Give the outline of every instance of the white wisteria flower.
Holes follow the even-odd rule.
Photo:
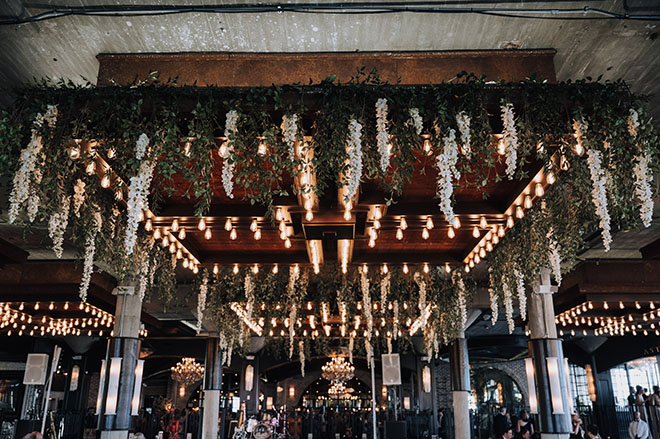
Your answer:
[[[289,358],[292,358],[294,350],[295,326],[297,319],[297,307],[295,303],[290,303],[289,322],[289,343],[290,341],[289,350]]]
[[[26,210],[28,217],[29,222],[33,223],[36,218],[40,204],[40,198],[34,186],[38,185],[41,182],[35,180],[32,185],[30,189],[30,194],[27,203]],[[41,180],[41,172],[37,170],[34,172],[34,176]]]
[[[288,148],[288,156],[290,161],[293,162],[295,159],[295,143],[297,138],[298,132],[298,114],[293,113],[295,114],[289,115],[284,114],[282,120],[281,127],[283,138]]]
[[[415,282],[418,286],[419,290],[418,306],[420,310],[424,310],[426,308],[426,304],[427,286],[426,281],[422,275],[421,276],[419,272],[415,272],[413,278]]]
[[[525,289],[524,278],[523,274],[516,268],[513,272],[516,283],[516,288],[518,295],[520,314],[522,320],[526,320],[527,312],[526,305],[527,301]]]
[[[423,130],[423,120],[419,112],[419,108],[410,108],[409,111],[410,117],[409,122],[415,129],[415,131],[417,135],[421,135],[421,134]]]
[[[502,286],[504,298],[504,303],[506,318],[508,326],[508,330],[510,334],[515,330],[515,324],[513,318],[513,302],[512,293],[509,285],[506,279],[503,276],[502,282]]]
[[[370,339],[366,338],[364,340],[365,350],[367,357],[367,364],[368,368],[371,368],[371,362],[373,355],[373,347],[372,347]]]
[[[70,197],[64,197],[60,206],[59,209],[53,212],[49,220],[48,228],[50,237],[53,241],[53,249],[57,258],[62,258],[63,249],[64,235],[68,224],[71,199]]]
[[[225,334],[224,330],[221,329],[219,336],[219,344],[221,349],[222,355],[222,364],[228,367],[231,365],[231,361],[233,353],[233,339]]]
[[[94,260],[96,245],[96,238],[101,229],[103,222],[99,207],[95,205],[92,217],[93,222],[90,229],[87,234],[85,244],[85,252],[83,264],[82,280],[80,286],[79,295],[82,301],[86,301],[88,291],[94,266]]]
[[[635,191],[640,203],[640,215],[642,222],[645,227],[649,227],[652,221],[654,205],[653,196],[651,185],[654,176],[649,171],[649,164],[651,160],[651,156],[647,153],[636,157],[634,169],[635,181]]]
[[[380,158],[380,167],[382,172],[386,172],[390,162],[391,145],[390,144],[390,137],[387,130],[388,120],[387,122],[388,110],[387,98],[379,98],[376,102],[375,106],[376,110],[376,121],[377,135],[376,133],[377,146]]]
[[[196,332],[199,334],[202,328],[203,314],[206,307],[206,303],[208,288],[208,277],[204,276],[198,292],[197,311],[196,315],[197,319],[196,326]]]
[[[84,181],[78,178],[74,187],[73,202],[73,211],[74,215],[78,218],[80,217],[80,209],[84,203],[86,194],[85,191],[85,187],[86,185]]]
[[[399,326],[399,305],[398,301],[394,300],[393,311],[393,335],[395,340],[398,339]]]
[[[458,156],[458,146],[456,140],[456,134],[454,129],[450,129],[448,135],[443,138],[443,152],[439,154],[436,160],[436,166],[438,170],[437,185],[436,193],[440,200],[439,207],[444,214],[447,221],[451,224],[454,220],[454,213],[451,199],[453,194],[453,179],[460,179],[460,173],[456,167]]]
[[[149,277],[150,267],[149,258],[145,256],[140,260],[139,277],[138,284],[137,293],[140,298],[140,301],[143,301],[148,287],[150,278]]]
[[[146,133],[141,133],[136,142],[135,157],[138,161],[142,161],[145,156],[150,140]]]
[[[464,111],[460,111],[456,116],[456,120],[459,131],[461,137],[461,141],[463,146],[463,152],[466,157],[469,158],[471,157],[471,137],[470,124],[471,120],[469,115]]]
[[[353,359],[354,343],[354,336],[352,332],[351,333],[349,339],[348,351],[349,353],[349,363],[353,363]]]
[[[362,126],[357,120],[351,119],[349,123],[349,136],[347,140],[347,144],[348,164],[346,172],[347,184],[347,195],[351,200],[355,196],[361,179],[363,169],[362,156],[361,134]]]
[[[498,297],[496,291],[491,287],[495,285],[493,275],[492,268],[489,268],[489,272],[490,282],[491,288],[488,289],[490,301],[491,317],[491,322],[493,326],[497,321],[499,316],[499,312]]]
[[[143,160],[140,165],[138,175],[131,177],[129,186],[127,204],[127,219],[125,241],[125,247],[126,255],[132,254],[137,240],[137,233],[139,222],[141,212],[149,208],[148,196],[149,196],[151,182],[155,165],[155,162],[150,160]]]
[[[380,286],[380,300],[381,304],[380,305],[384,314],[387,307],[387,299],[389,295],[391,282],[390,281],[390,272],[381,277]]]
[[[301,365],[301,373],[302,377],[305,377],[305,355],[304,342],[305,341],[301,340],[298,343],[299,353],[299,357]]]
[[[234,149],[235,137],[237,130],[237,125],[239,116],[236,110],[230,110],[226,115],[226,123],[224,135],[227,139],[226,146],[223,156],[222,181],[225,192],[229,198],[233,199],[233,177],[234,163],[230,160]]]
[[[367,339],[371,340],[373,328],[373,318],[371,301],[369,285],[369,280],[367,274],[364,269],[361,273],[360,281],[362,296],[362,304],[364,316],[367,323]]]
[[[602,231],[602,239],[605,251],[609,251],[612,240],[610,225],[610,216],[608,210],[606,189],[607,183],[605,174],[602,168],[602,152],[590,148],[587,154],[587,161],[592,182],[592,198],[596,209],[596,213],[599,218],[599,224]]]
[[[245,296],[247,300],[246,307],[246,317],[249,322],[252,318],[255,301],[255,297],[254,292],[255,286],[253,278],[251,274],[248,271],[244,279],[244,284]]]
[[[630,108],[630,113],[628,119],[628,130],[630,134],[632,137],[636,137],[638,132],[638,129],[640,125],[638,112],[634,109]]]
[[[457,291],[457,300],[459,309],[460,323],[460,327],[462,331],[464,329],[467,322],[467,311],[466,296],[465,285],[462,276],[456,270],[452,276],[452,282],[456,285]]]
[[[550,267],[556,282],[559,287],[562,281],[561,262],[561,247],[556,239],[555,234],[553,228],[550,228],[547,235],[548,241],[548,253]]]
[[[509,180],[513,179],[517,164],[518,136],[515,121],[514,109],[512,103],[508,103],[501,106],[503,126],[502,141],[504,146],[504,150],[506,158],[506,173]]]

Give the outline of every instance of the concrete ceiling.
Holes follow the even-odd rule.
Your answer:
[[[660,43],[657,38],[660,21],[616,20],[549,20],[470,14],[443,14],[402,12],[383,14],[328,14],[284,12],[285,13],[191,13],[150,17],[67,16],[29,24],[0,26],[0,84],[11,86],[36,78],[62,78],[82,82],[84,77],[94,83],[98,72],[97,53],[193,52],[290,52],[444,50],[518,48],[553,48],[557,50],[556,63],[557,77],[561,80],[603,76],[603,80],[626,79],[636,93],[657,93],[660,89]],[[657,2],[645,0],[628,0],[625,9],[623,0],[568,2],[477,2],[460,0],[452,6],[519,8],[581,8],[588,6],[618,13],[659,14]],[[18,15],[32,16],[57,6],[50,0],[38,4],[22,0],[0,0],[0,15],[14,17]],[[96,1],[74,0],[66,6],[99,6]],[[146,0],[138,4],[163,5],[169,2]],[[203,4],[194,0],[184,0],[178,4]],[[120,5],[119,1],[111,0],[106,5]],[[660,105],[655,105],[654,114],[660,114]],[[633,3],[641,6],[631,11]]]

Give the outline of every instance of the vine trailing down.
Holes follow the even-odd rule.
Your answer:
[[[353,199],[365,179],[382,185],[386,203],[397,202],[406,185],[431,163],[437,184],[436,197],[447,221],[452,222],[456,190],[469,187],[487,196],[486,188],[503,179],[529,180],[530,162],[543,164],[545,174],[557,181],[546,189],[542,202],[527,209],[487,256],[494,321],[501,302],[510,323],[514,297],[524,307],[524,285],[534,285],[542,268],[551,268],[557,283],[587,245],[582,236],[600,231],[606,249],[617,229],[651,225],[653,214],[652,174],[658,167],[658,138],[647,111],[645,97],[629,94],[624,83],[580,81],[552,84],[534,81],[490,85],[472,75],[459,75],[463,82],[412,87],[384,84],[371,74],[358,76],[343,85],[327,80],[319,84],[244,88],[180,87],[152,80],[129,86],[100,87],[42,83],[19,91],[13,106],[0,112],[0,172],[12,180],[8,213],[10,222],[47,227],[57,257],[67,248],[78,248],[85,272],[80,294],[84,297],[95,261],[108,264],[122,281],[147,272],[148,282],[140,284],[140,295],[157,294],[169,301],[174,297],[176,259],[165,246],[154,245],[154,235],[147,228],[147,215],[156,214],[164,193],[195,199],[197,216],[207,213],[213,196],[243,196],[272,215],[274,198],[296,190],[282,185],[302,170],[296,144],[312,150],[304,167],[315,174],[315,194],[340,186]],[[302,334],[297,324],[303,300],[314,286],[314,301],[346,304],[348,318],[362,316],[372,321],[371,338],[385,337],[405,345],[406,319],[418,319],[420,294],[405,303],[410,290],[426,295],[427,350],[434,351],[439,339],[450,340],[465,308],[471,281],[467,272],[460,283],[435,268],[417,278],[391,273],[390,279],[365,278],[330,267],[317,275],[301,267],[298,272],[284,270],[263,282],[223,269],[208,278],[206,305],[223,322],[237,319],[229,304],[234,301],[248,302],[244,289],[250,285],[250,313],[255,313],[259,302],[275,302],[277,288],[288,293],[278,312],[289,322],[287,330],[272,328],[276,340],[288,339],[291,357]],[[221,341],[227,349],[234,349],[250,331],[229,323]],[[380,326],[380,314],[355,310],[356,303],[384,304],[393,299],[382,312],[387,324]],[[502,132],[494,131],[486,107],[500,104]],[[222,194],[213,194],[217,161],[221,170]],[[348,328],[343,337],[347,340],[366,336]],[[185,260],[202,277],[197,261]],[[337,278],[319,283],[324,272]]]

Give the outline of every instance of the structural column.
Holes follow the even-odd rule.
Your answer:
[[[562,340],[557,337],[552,293],[557,292],[557,287],[552,286],[550,280],[550,273],[549,269],[542,269],[540,281],[528,303],[528,315],[530,338],[528,345],[533,365],[535,389],[530,389],[530,401],[536,396],[538,416],[538,425],[543,439],[563,439],[569,437],[571,427],[568,390],[562,343]],[[535,411],[532,405],[531,412]],[[536,389],[536,395],[532,394]]]
[[[103,392],[99,401],[99,428],[101,432],[101,439],[127,439],[131,425],[131,417],[136,375],[136,367],[140,349],[139,333],[142,302],[133,285],[127,285],[116,287],[112,294],[117,296],[114,328],[112,337],[108,340],[107,354],[105,360],[105,371],[102,384]]]
[[[207,340],[207,345],[205,361],[204,380],[203,384],[204,392],[202,415],[202,439],[218,439],[218,420],[220,408],[220,396],[222,385],[222,354],[218,336],[210,336]]]
[[[458,338],[452,342],[450,354],[450,371],[452,387],[453,412],[454,422],[454,439],[470,439],[471,433],[469,404],[470,388],[469,363],[467,340],[462,332]]]

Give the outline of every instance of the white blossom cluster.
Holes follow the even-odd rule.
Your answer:
[[[126,255],[132,254],[134,249],[137,238],[137,233],[141,212],[149,208],[148,197],[155,164],[153,160],[143,160],[140,165],[138,175],[131,177],[129,186],[127,204],[127,220],[125,242]]]
[[[398,339],[399,309],[399,305],[398,301],[394,300],[393,311],[393,335],[396,341],[397,337]]]
[[[289,358],[292,358],[294,349],[295,326],[297,319],[297,308],[295,303],[290,303],[289,322],[289,340],[290,344],[289,349]]]
[[[76,217],[80,218],[80,209],[85,199],[85,187],[86,185],[84,181],[78,178],[74,187],[73,200],[73,213]]]
[[[363,167],[362,158],[362,154],[361,135],[362,125],[352,118],[349,124],[349,136],[347,140],[348,167],[346,172],[347,176],[347,192],[349,199],[352,199],[355,195],[357,191],[362,174]]]
[[[63,251],[64,234],[66,230],[68,222],[71,199],[70,197],[64,197],[60,206],[50,217],[48,227],[50,237],[53,241],[53,249],[57,258],[61,258]]]
[[[592,182],[592,198],[596,209],[596,213],[599,218],[599,224],[602,230],[602,238],[605,251],[609,251],[612,240],[610,225],[610,216],[608,211],[606,190],[607,182],[602,166],[602,155],[600,151],[590,149],[587,153],[587,161]]]
[[[410,117],[409,122],[415,129],[415,131],[417,135],[421,135],[421,134],[423,130],[423,120],[419,112],[419,108],[410,108],[409,111]]]
[[[525,290],[524,277],[522,273],[516,268],[513,272],[516,283],[516,288],[518,295],[520,314],[522,320],[526,320],[527,312],[527,300]]]
[[[362,294],[362,303],[363,311],[367,325],[367,339],[371,340],[373,328],[373,318],[371,300],[369,289],[369,280],[366,271],[362,271],[361,274],[360,282]]]
[[[462,111],[456,115],[456,120],[460,135],[463,148],[463,153],[467,158],[471,158],[471,137],[470,124],[471,120],[469,115],[466,112]]]
[[[203,315],[204,311],[206,308],[206,303],[208,288],[208,277],[204,276],[201,283],[198,294],[197,309],[196,315],[197,319],[196,326],[196,331],[198,335],[201,331],[202,327]]]
[[[292,163],[295,159],[295,144],[298,132],[298,114],[289,115],[284,114],[281,125],[281,129],[283,136],[284,141],[288,148],[288,153],[289,159]]]
[[[349,353],[349,363],[353,363],[353,359],[354,343],[354,336],[352,332],[351,333],[349,339],[348,349]]]
[[[549,255],[548,253],[550,267],[556,282],[559,287],[562,281],[561,262],[561,254],[560,256],[561,247],[554,235],[554,231],[551,227],[547,234],[548,242],[548,247]]]
[[[19,160],[20,164],[19,168],[14,176],[12,190],[9,197],[9,206],[8,219],[9,223],[14,223],[18,217],[19,209],[27,202],[28,215],[30,222],[34,221],[40,202],[38,194],[36,192],[35,187],[40,183],[42,176],[41,172],[38,168],[38,161],[43,157],[41,152],[43,144],[39,131],[45,121],[50,128],[54,127],[57,119],[58,112],[56,106],[49,105],[44,115],[40,113],[36,115],[31,132],[31,138],[26,148],[21,151]]]
[[[143,161],[145,154],[146,154],[150,139],[144,132],[138,138],[136,142],[135,158],[139,161]]]
[[[302,377],[305,377],[305,357],[304,342],[305,341],[301,340],[298,343],[299,353],[299,357],[301,365],[301,373]]]
[[[365,349],[367,357],[366,359],[368,368],[371,368],[371,360],[373,356],[373,348],[371,344],[370,339],[366,338],[364,340]]]
[[[438,170],[437,185],[437,193],[440,199],[439,206],[441,210],[444,214],[447,221],[451,224],[454,220],[454,213],[451,198],[453,194],[453,179],[460,179],[460,173],[456,167],[458,156],[458,146],[456,140],[456,134],[454,129],[450,129],[448,135],[442,139],[444,144],[443,153],[439,154],[436,160],[436,166]]]
[[[387,351],[388,349],[387,353],[390,354],[392,353],[392,337],[388,336],[386,337]]]
[[[514,117],[514,109],[512,103],[508,103],[501,106],[503,126],[502,140],[506,157],[506,173],[509,180],[513,179],[517,164],[518,136]]]
[[[513,318],[513,302],[512,293],[509,285],[506,279],[503,276],[502,282],[502,286],[504,299],[504,303],[506,318],[508,326],[508,330],[510,334],[515,330],[515,324]]]
[[[417,272],[412,276],[419,289],[419,300],[418,305],[420,310],[424,310],[426,307],[426,301],[427,285],[425,279]]]
[[[649,227],[652,221],[654,205],[651,184],[653,177],[651,173],[649,173],[649,165],[651,158],[648,153],[636,157],[636,162],[634,167],[635,183],[635,191],[637,196],[640,201],[640,215],[642,222],[645,227]]]
[[[461,330],[465,329],[465,326],[467,322],[467,315],[466,296],[465,285],[462,277],[456,271],[452,278],[453,282],[457,288],[457,299],[459,310],[460,319],[461,325]]]
[[[219,344],[222,354],[222,364],[228,367],[231,365],[231,361],[233,353],[233,340],[227,337],[225,333],[221,329],[219,336]]]
[[[244,279],[244,285],[245,295],[247,300],[246,307],[246,317],[249,322],[252,318],[254,308],[255,298],[254,293],[255,285],[252,276],[248,271]]]
[[[389,146],[390,137],[387,130],[387,124],[388,108],[387,99],[379,98],[376,102],[375,106],[376,110],[376,121],[377,135],[376,133],[377,146],[380,158],[380,167],[382,172],[386,172],[390,162],[390,144]]]
[[[239,117],[237,111],[231,110],[226,115],[226,123],[224,135],[227,139],[225,152],[222,156],[223,160],[222,177],[223,186],[226,194],[229,198],[233,199],[233,176],[234,164],[229,160],[234,149],[233,147],[235,140],[232,138],[235,136],[237,129],[237,125]]]
[[[88,291],[94,266],[95,244],[97,236],[101,229],[103,223],[99,207],[94,205],[94,211],[92,217],[93,222],[85,240],[85,251],[83,265],[82,280],[80,285],[79,294],[80,298],[84,303],[86,300]]]
[[[489,288],[490,307],[491,311],[491,322],[494,326],[498,319],[499,313],[498,298],[496,292],[493,288]],[[492,272],[492,268],[489,267],[490,279],[489,285],[495,285]]]
[[[387,301],[387,298],[390,292],[390,284],[391,286],[390,277],[389,271],[386,275],[381,277],[380,286],[380,302],[381,308],[383,313],[385,313]]]
[[[149,258],[145,255],[140,262],[138,287],[137,292],[140,298],[140,302],[144,300],[149,282],[149,275],[150,267]]]
[[[628,119],[628,130],[630,134],[633,138],[637,136],[638,129],[640,125],[639,119],[639,115],[637,111],[631,108],[630,113]]]

